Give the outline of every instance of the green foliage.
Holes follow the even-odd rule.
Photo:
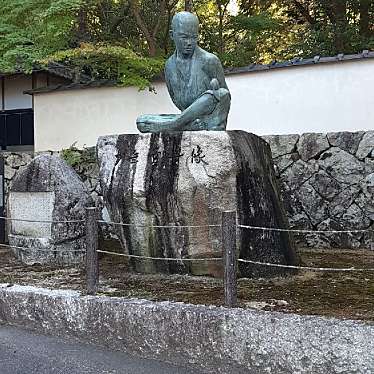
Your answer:
[[[68,148],[61,151],[61,158],[65,161],[71,166],[74,167],[80,164],[82,160],[82,154],[81,156],[82,151],[75,147],[75,143]]]
[[[61,158],[67,162],[71,166],[74,168],[81,167],[92,164],[96,162],[95,147],[88,148],[84,147],[83,149],[79,149],[75,147],[75,143],[68,148],[61,151]]]
[[[7,72],[12,72],[16,70],[30,71],[35,61],[44,57],[58,50],[68,47],[75,25],[75,21],[77,13],[83,0],[0,0],[0,71]]]
[[[161,72],[165,63],[161,59],[141,57],[134,52],[126,48],[119,46],[99,44],[96,45],[85,43],[78,48],[61,51],[55,53],[40,62],[47,65],[50,62],[59,62],[74,69],[79,72],[87,74],[95,80],[102,79],[107,79],[116,81],[121,85],[131,86],[136,86],[142,89],[150,86],[150,79]]]
[[[184,8],[185,0],[0,0],[0,72],[30,71],[36,62],[58,61],[68,65],[79,72],[91,75],[93,79],[107,79],[116,80],[123,85],[133,85],[143,88],[149,86],[150,79],[162,69],[163,61],[173,49],[168,33],[172,16],[175,12]],[[374,0],[328,0],[194,0],[194,10],[200,19],[201,27],[200,46],[220,56],[224,66],[243,66],[254,62],[267,63],[273,60],[286,60],[295,57],[309,57],[315,55],[333,55],[339,53],[355,53],[374,48]],[[238,12],[230,13],[231,3],[238,3]],[[150,59],[151,55],[160,57]]]

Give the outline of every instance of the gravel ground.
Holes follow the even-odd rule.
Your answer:
[[[295,275],[284,278],[260,279],[240,279],[238,293],[240,307],[320,315],[374,321],[374,272],[323,273],[307,271],[303,271]],[[123,257],[105,256],[100,259],[100,285],[99,294],[113,296],[136,297],[162,301],[167,300],[197,304],[223,305],[223,287],[222,280],[217,278],[197,277],[178,275],[167,276],[162,274],[152,275],[142,275],[129,272],[128,263]],[[67,268],[61,269],[37,265],[25,266],[15,259],[8,249],[0,248],[0,283],[31,285],[48,288],[73,289],[85,292],[85,277],[84,270],[77,268]],[[313,267],[374,268],[374,252],[362,250],[312,250],[300,249],[299,253],[304,265]]]

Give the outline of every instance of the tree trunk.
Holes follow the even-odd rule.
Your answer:
[[[85,42],[89,41],[89,34],[87,24],[87,13],[86,8],[83,4],[80,10],[79,9],[78,18],[78,25],[76,38],[78,46],[81,42]]]
[[[296,10],[305,20],[307,22],[312,26],[316,25],[316,21],[311,14],[309,8],[307,4],[305,5],[301,3],[297,0],[292,0],[291,3],[294,6]]]
[[[222,12],[221,6],[219,4],[219,46],[218,50],[221,57],[222,56],[224,51],[223,33],[223,16],[224,16]]]
[[[148,46],[148,53],[150,57],[155,57],[157,53],[157,43],[156,39],[161,23],[162,18],[164,17],[166,4],[166,0],[161,1],[158,20],[152,31],[150,30],[145,21],[142,17],[140,13],[140,9],[138,3],[134,0],[130,2],[132,12],[135,18],[137,25],[141,31],[145,38]]]
[[[193,0],[185,0],[185,11],[192,12],[193,4]]]
[[[370,31],[369,24],[369,12],[371,0],[361,0],[360,3],[360,35],[364,37],[369,37],[371,33]]]
[[[323,0],[325,10],[333,26],[334,30],[334,41],[335,49],[337,53],[344,53],[346,46],[346,39],[345,34],[348,26],[347,13],[347,0],[333,0],[331,1]]]
[[[224,0],[216,0],[219,16],[219,31],[218,29],[219,35],[219,39],[218,52],[220,56],[222,56],[224,52],[224,38],[223,34],[224,28],[224,18],[227,11],[227,9],[229,2],[228,0],[222,1]]]

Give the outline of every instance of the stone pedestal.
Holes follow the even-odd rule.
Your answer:
[[[275,179],[270,149],[267,143],[255,135],[241,131],[213,132],[202,131],[161,134],[134,134],[106,136],[99,138],[97,148],[101,185],[105,202],[112,221],[132,224],[128,226],[115,226],[125,253],[155,257],[186,258],[220,257],[222,253],[221,228],[221,213],[226,210],[237,210],[240,224],[271,227],[288,227],[287,221]],[[297,261],[293,242],[287,233],[276,233],[238,229],[238,251],[240,258],[294,265]],[[222,272],[221,262],[177,262],[137,260],[132,262],[136,270],[143,272],[160,272],[218,275]],[[246,265],[239,268],[243,276],[261,276],[277,274],[283,271],[273,268]],[[162,228],[152,227],[170,225],[175,227]]]
[[[63,222],[67,221],[77,221],[85,219],[85,207],[94,204],[88,191],[74,170],[59,157],[47,155],[40,155],[30,162],[27,167],[18,173],[11,186],[8,201],[8,215],[15,220],[9,221],[9,243],[20,260],[27,264],[70,265],[79,263],[84,259],[85,243],[85,222]]]

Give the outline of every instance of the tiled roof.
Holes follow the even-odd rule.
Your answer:
[[[76,80],[76,73],[73,69],[69,68],[62,64],[56,63],[49,63],[47,67],[35,66],[32,72],[48,72],[56,76],[72,81]],[[91,80],[90,76],[83,74],[79,74],[78,79],[79,83],[84,83]],[[0,72],[0,76],[6,76],[17,75],[26,74],[22,71],[17,71],[10,73],[4,73]]]
[[[312,58],[302,59],[304,58],[295,58],[289,61],[281,62],[274,61],[269,64],[253,64],[243,67],[227,69],[225,71],[226,74],[232,74],[250,72],[263,71],[275,69],[286,68],[298,66],[313,65],[328,63],[344,62],[349,61],[357,60],[361,60],[369,58],[374,58],[374,51],[365,50],[359,54],[353,54],[347,55],[343,54],[339,54],[336,56],[324,57],[320,56],[316,56]]]

